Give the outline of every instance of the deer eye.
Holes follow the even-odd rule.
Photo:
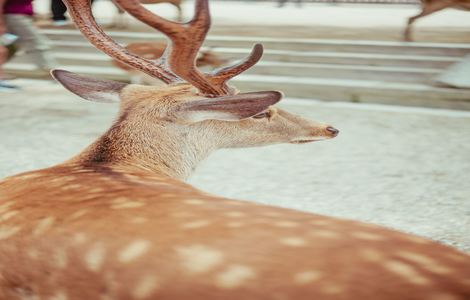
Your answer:
[[[269,118],[271,117],[271,113],[269,111],[265,111],[265,112],[260,113],[252,117],[256,119]]]

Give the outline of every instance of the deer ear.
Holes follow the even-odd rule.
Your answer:
[[[267,91],[265,92],[261,92],[247,93],[235,95],[194,101],[185,103],[178,108],[176,112],[177,117],[192,122],[197,122],[207,120],[211,120],[236,121],[252,117],[264,111],[270,106],[281,100],[282,96],[282,92],[272,91]]]
[[[68,90],[86,100],[97,102],[109,103],[118,102],[121,100],[119,95],[121,91],[127,84],[119,82],[107,80],[103,80],[87,77],[63,70],[56,69],[51,71],[51,74],[54,79],[61,84]]]

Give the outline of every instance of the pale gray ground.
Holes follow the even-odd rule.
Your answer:
[[[439,110],[404,108],[357,104],[319,103],[312,101],[286,101],[284,107],[310,118],[329,122],[341,130],[339,137],[334,140],[304,145],[286,145],[252,149],[223,150],[213,154],[200,168],[191,181],[203,190],[224,196],[255,201],[313,212],[373,222],[442,241],[470,252],[470,113]],[[76,153],[105,130],[113,118],[117,107],[112,105],[97,104],[81,101],[53,83],[21,80],[25,88],[23,93],[0,93],[0,177],[57,163]]]

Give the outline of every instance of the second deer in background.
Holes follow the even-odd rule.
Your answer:
[[[466,10],[470,10],[470,0],[421,0],[421,4],[422,10],[419,14],[408,19],[408,23],[404,32],[404,41],[412,41],[411,31],[411,27],[414,22],[418,19],[434,13],[448,8],[452,8]]]
[[[165,42],[135,42],[127,45],[125,49],[134,54],[147,59],[155,60],[160,58],[164,53],[166,46]],[[156,79],[118,60],[114,59],[113,64],[117,67],[127,72],[131,77],[131,82],[138,84],[158,84],[161,82]],[[209,50],[200,50],[196,59],[196,67],[205,67],[216,68],[225,64],[229,61],[222,58],[212,51],[208,49]]]

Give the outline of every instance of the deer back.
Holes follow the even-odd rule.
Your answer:
[[[166,177],[127,169],[65,165],[15,176],[0,183],[0,240],[0,258],[4,263],[0,265],[0,299],[50,299],[185,299],[419,299],[464,300],[470,298],[470,259],[466,254],[428,240],[372,225],[208,195],[186,184]]]

